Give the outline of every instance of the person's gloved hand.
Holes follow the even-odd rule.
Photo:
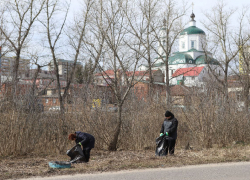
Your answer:
[[[169,135],[167,131],[166,134],[167,137]]]
[[[163,136],[163,133],[160,133],[160,136]]]
[[[82,145],[80,141],[79,143],[77,144],[81,146]]]

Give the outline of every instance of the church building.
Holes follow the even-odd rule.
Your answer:
[[[206,51],[204,42],[206,41],[206,35],[204,31],[196,26],[195,16],[193,12],[190,17],[189,27],[180,32],[179,37],[179,51],[174,53],[168,58],[167,63],[168,63],[169,83],[171,85],[176,85],[181,84],[189,87],[196,86],[203,86],[204,82],[212,78],[216,75],[217,77],[222,78],[223,76],[223,72],[218,61],[213,58],[212,54]],[[166,48],[166,24],[164,21],[164,24],[160,31],[160,41],[162,41],[158,43],[158,57],[156,57],[154,62],[152,65],[152,70],[161,70],[164,74],[166,83],[166,57],[165,52],[163,48]],[[144,71],[148,69],[148,65],[141,65],[138,70]]]

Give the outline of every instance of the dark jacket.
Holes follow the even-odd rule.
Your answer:
[[[90,149],[94,148],[95,140],[94,136],[93,136],[90,134],[78,131],[74,132],[76,133],[76,139],[75,141],[77,145],[80,141],[81,142],[83,149]]]
[[[168,136],[174,139],[177,139],[177,132],[178,122],[176,118],[175,118],[173,114],[172,114],[171,118],[169,120],[166,118],[165,118],[163,123],[162,126],[160,133],[164,133],[164,135],[167,131],[169,135]]]

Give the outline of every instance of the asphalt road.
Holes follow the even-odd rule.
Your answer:
[[[81,174],[66,176],[57,176],[46,178],[31,178],[37,180],[250,180],[250,162],[240,162],[238,163],[228,163],[214,164],[200,165],[180,167],[150,169],[138,170],[124,171],[103,173],[93,174]]]

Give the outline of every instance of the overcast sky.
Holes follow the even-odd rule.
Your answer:
[[[190,7],[192,3],[194,4],[193,8],[194,10],[195,18],[197,27],[198,27],[202,28],[202,24],[199,22],[201,21],[205,18],[203,14],[203,12],[205,12],[211,10],[211,8],[215,6],[217,3],[218,2],[223,1],[221,0],[190,0],[189,3]],[[243,6],[250,5],[250,0],[224,0],[224,1],[228,6],[228,8],[237,8],[241,9]],[[71,5],[71,10],[73,11],[79,7],[79,2],[83,1],[81,0],[71,0],[72,4]],[[190,9],[190,14],[188,14],[189,17],[191,14],[192,9]],[[177,2],[181,2],[181,0],[177,0]]]
[[[195,18],[196,22],[196,26],[202,29],[206,32],[206,30],[203,26],[201,22],[202,21],[203,21],[206,19],[204,15],[202,14],[205,12],[211,12],[211,10],[217,3],[222,1],[223,0],[189,0],[188,2],[190,7],[191,7],[192,2],[194,4],[193,9],[194,13],[196,17]],[[250,0],[224,0],[224,1],[227,5],[227,8],[237,8],[241,9],[244,6],[250,6]],[[70,14],[73,15],[77,10],[81,10],[78,8],[82,6],[80,5],[83,0],[71,0]],[[192,12],[192,8],[190,8],[187,14],[187,16],[185,19],[189,21],[190,20],[190,16]],[[175,0],[179,3],[183,1],[181,0]],[[234,21],[237,21],[237,18],[235,18]],[[234,16],[237,17],[237,16],[238,15]]]
[[[195,18],[197,23],[196,24],[198,27],[202,27],[202,24],[200,22],[205,18],[203,14],[203,12],[205,12],[210,10],[219,2],[223,0],[190,0],[190,4],[194,3],[194,11],[196,18]],[[225,0],[223,1],[227,4],[228,8],[237,8],[241,9],[244,6],[249,6],[250,4],[250,0]]]

